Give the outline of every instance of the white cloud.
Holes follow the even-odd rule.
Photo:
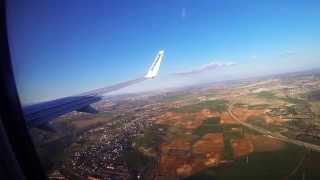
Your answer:
[[[236,65],[236,63],[232,62],[211,62],[207,64],[205,64],[197,68],[187,71],[183,71],[174,73],[174,74],[179,75],[189,75],[196,74],[211,70],[221,68],[228,67]]]

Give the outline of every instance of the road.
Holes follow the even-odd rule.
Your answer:
[[[242,125],[248,128],[260,133],[268,136],[268,137],[276,139],[284,142],[293,144],[307,148],[313,150],[320,152],[320,146],[318,145],[313,144],[297,140],[288,138],[289,137],[284,136],[279,133],[275,133],[248,123],[241,120],[232,112],[233,106],[236,103],[234,102],[232,103],[231,103],[228,109],[228,112],[231,117]]]

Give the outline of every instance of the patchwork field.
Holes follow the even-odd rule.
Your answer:
[[[226,108],[208,108],[206,103],[201,103],[201,105],[197,104],[184,107],[179,107],[179,110],[173,110],[165,113],[152,119],[155,126],[161,126],[166,127],[161,132],[161,136],[154,134],[155,131],[146,130],[144,134],[144,140],[137,140],[135,145],[144,155],[150,156],[159,157],[159,165],[158,176],[163,178],[176,177],[188,177],[204,171],[209,168],[222,166],[242,159],[255,153],[280,151],[283,147],[283,143],[254,133],[242,127],[226,112]],[[253,105],[250,107],[235,107],[235,113],[245,120],[252,121],[251,117],[266,117],[265,112],[266,105]],[[154,155],[150,155],[150,151],[157,153]],[[214,101],[219,102],[227,103],[227,101]],[[266,119],[261,119],[266,123]],[[145,149],[141,151],[141,147]]]
[[[263,88],[256,88],[259,84],[245,88],[232,91],[221,91],[211,94],[201,93],[187,97],[188,101],[179,100],[169,102],[174,105],[166,112],[159,116],[153,117],[152,121],[154,125],[160,125],[168,127],[164,130],[160,139],[154,145],[158,157],[160,157],[158,161],[158,176],[164,179],[177,178],[175,177],[190,179],[266,179],[286,179],[290,174],[297,164],[304,156],[305,150],[302,148],[290,145],[261,134],[242,126],[234,119],[230,115],[228,109],[232,107],[233,114],[241,120],[274,133],[283,134],[290,132],[290,127],[286,126],[288,121],[288,114],[295,111],[291,109],[295,108],[296,113],[305,112],[309,113],[308,108],[310,106],[306,100],[302,98],[289,96],[287,92],[282,90],[283,86],[277,81],[274,85],[268,88],[268,83],[263,84]],[[311,102],[312,111],[318,111],[318,102]],[[282,163],[276,164],[280,159]],[[318,117],[318,113],[314,114]]]

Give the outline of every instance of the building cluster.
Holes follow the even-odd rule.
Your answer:
[[[306,105],[284,105],[276,107],[269,108],[269,110],[265,113],[272,117],[281,117],[281,119],[285,119],[289,121],[300,120],[310,120],[309,122],[314,119],[314,114],[311,109],[310,106]]]
[[[151,104],[133,108],[127,104],[119,105],[113,110],[114,120],[104,125],[85,132],[77,138],[82,147],[71,155],[72,156],[64,163],[63,163],[59,169],[68,169],[75,175],[81,177],[88,177],[102,179],[128,179],[131,175],[131,173],[122,157],[124,152],[130,147],[132,138],[142,133],[144,129],[152,125],[151,118],[160,114],[165,110],[160,104]],[[98,137],[94,140],[90,139],[87,142],[86,137]]]
[[[275,107],[270,108],[266,113],[270,116],[275,117],[279,117],[284,120],[286,121],[286,122],[285,126],[291,130],[293,130],[293,134],[297,134],[295,135],[300,136],[302,135],[305,136],[314,137],[318,139],[320,138],[319,134],[320,132],[320,127],[315,120],[316,120],[314,112],[313,113],[309,105],[284,105],[283,106]]]

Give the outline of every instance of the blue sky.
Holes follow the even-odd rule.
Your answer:
[[[266,1],[225,0],[189,1],[168,0],[164,1],[99,0],[95,1],[79,0],[74,1],[54,0],[50,1],[36,0],[23,1],[19,0],[10,0],[8,4],[8,17],[9,37],[12,54],[13,65],[20,96],[23,103],[29,103],[62,97],[109,85],[144,75],[158,50],[165,49],[165,59],[161,68],[161,76],[156,80],[139,84],[130,89],[134,91],[188,84],[208,81],[229,79],[245,76],[249,76],[320,67],[319,51],[320,43],[320,1],[297,1],[293,0],[283,1],[270,0]],[[181,77],[173,74],[180,72],[198,70],[211,63],[227,64],[233,62],[234,66],[222,66],[199,74]]]

